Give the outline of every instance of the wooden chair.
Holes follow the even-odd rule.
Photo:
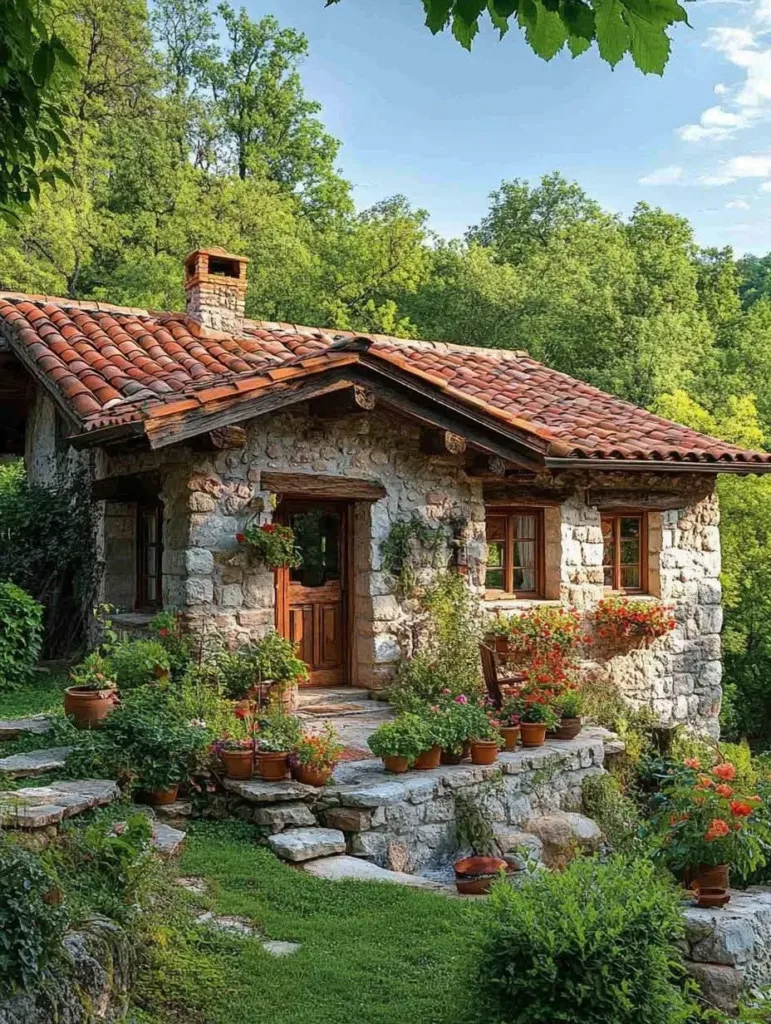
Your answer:
[[[520,673],[506,677],[499,676],[499,668],[494,651],[484,643],[480,643],[480,652],[483,675],[488,696],[496,708],[501,708],[504,700],[504,688],[520,686],[524,675]]]

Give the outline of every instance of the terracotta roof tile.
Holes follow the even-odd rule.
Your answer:
[[[771,464],[771,454],[750,452],[670,422],[538,363],[523,352],[471,348],[444,343],[402,340],[380,335],[370,335],[368,352],[330,351],[335,342],[362,337],[352,332],[332,331],[286,323],[247,321],[238,337],[210,331],[184,314],[149,311],[104,303],[0,292],[0,330],[21,359],[41,378],[47,378],[87,431],[115,425],[144,422],[199,410],[204,403],[242,402],[259,389],[282,386],[283,381],[359,360],[375,366],[382,361],[478,411],[529,433],[554,455],[596,460],[621,459],[708,463]]]

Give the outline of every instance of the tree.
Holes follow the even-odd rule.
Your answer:
[[[74,65],[74,58],[58,36],[50,30],[46,20],[47,4],[41,0],[5,0],[0,6],[0,216],[15,221],[22,209],[28,208],[30,200],[39,196],[41,183],[52,185],[58,180],[67,180],[66,174],[55,160],[68,142],[62,118],[62,109],[54,98],[68,67]]]
[[[566,47],[574,58],[585,52],[595,41],[601,58],[613,67],[628,54],[641,72],[662,74],[670,53],[668,30],[678,23],[687,23],[686,11],[676,0],[534,0],[421,0],[426,16],[426,26],[435,34],[449,28],[458,42],[469,51],[485,12],[502,39],[511,26],[518,26],[524,33],[527,44],[539,56],[548,61]],[[326,0],[327,7],[340,0]]]

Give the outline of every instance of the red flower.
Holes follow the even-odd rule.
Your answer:
[[[698,782],[695,788],[700,789],[710,789],[713,785],[713,780],[708,776],[703,774],[698,776]]]
[[[717,765],[713,770],[713,774],[724,781],[734,781],[736,774],[736,768],[731,762],[724,762]]]
[[[265,533],[270,534],[276,531],[276,524],[266,524],[261,527],[261,530]]]
[[[715,792],[720,796],[725,798],[729,798],[732,796],[734,791],[733,788],[724,783],[719,785],[715,788]]]
[[[236,541],[240,544],[244,543],[245,539],[246,539],[244,534],[240,532],[236,534]]]
[[[244,708],[240,707],[235,709],[235,717],[240,720],[244,720],[247,716],[248,712]]]
[[[749,803],[738,800],[731,802],[730,807],[732,814],[737,817],[746,817],[753,813],[753,808]]]
[[[716,839],[724,837],[730,833],[730,828],[725,820],[717,818],[712,820],[709,827],[704,837],[706,841],[713,841]]]
[[[684,762],[685,766],[692,769],[696,769],[700,768],[700,760],[697,758],[686,758]]]
[[[167,628],[163,628],[159,630],[159,636],[162,638],[166,638],[168,635],[168,630]]]

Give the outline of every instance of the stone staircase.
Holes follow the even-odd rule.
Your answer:
[[[57,826],[65,820],[83,812],[108,805],[119,799],[121,794],[118,784],[112,780],[84,779],[49,783],[45,786],[31,787],[0,793],[0,825],[7,828],[30,830],[38,830]]]
[[[63,770],[68,756],[76,748],[69,746],[62,747],[46,748],[24,753],[15,754],[4,758],[0,758],[0,778],[14,779],[32,777]]]

